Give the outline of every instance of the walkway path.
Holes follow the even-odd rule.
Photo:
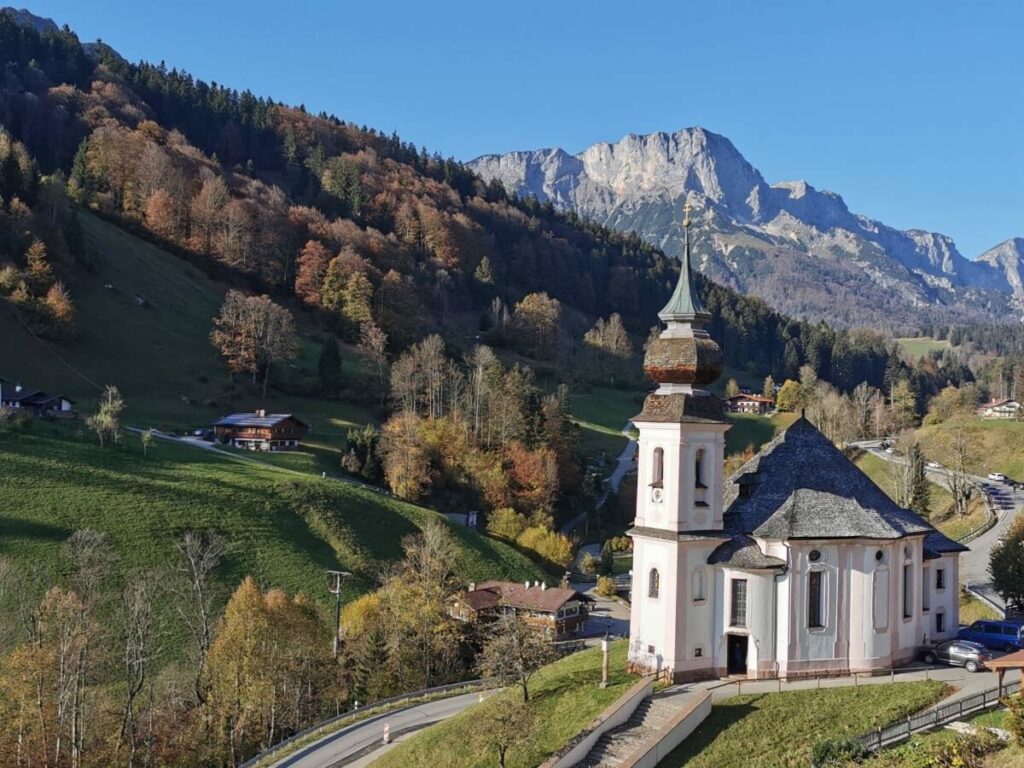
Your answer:
[[[664,728],[674,716],[696,698],[696,694],[682,686],[673,686],[657,693],[641,702],[627,723],[610,731],[600,738],[589,754],[578,764],[578,768],[612,768],[619,765],[636,751],[644,741],[654,736]]]

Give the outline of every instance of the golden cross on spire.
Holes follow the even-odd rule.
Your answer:
[[[691,222],[690,221],[690,214],[691,206],[687,199],[684,205],[684,227],[689,227]]]

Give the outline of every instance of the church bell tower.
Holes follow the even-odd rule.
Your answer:
[[[658,388],[646,397],[642,412],[632,419],[639,432],[636,518],[630,533],[634,547],[629,659],[633,669],[663,673],[677,680],[698,677],[711,666],[712,638],[703,637],[711,626],[714,582],[706,560],[712,549],[729,537],[722,534],[724,436],[730,426],[724,418],[722,401],[704,389],[720,376],[723,366],[722,352],[705,328],[712,318],[697,295],[691,272],[689,203],[685,204],[684,248],[678,283],[667,305],[657,314],[666,327],[648,347],[644,361],[644,373]]]

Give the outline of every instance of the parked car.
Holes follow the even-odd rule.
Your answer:
[[[991,620],[987,621],[977,621],[958,632],[957,639],[978,643],[988,648],[1010,652],[1024,648],[1024,622],[1004,620]]]
[[[1004,483],[1008,480],[1005,474],[997,472],[992,472],[987,475],[987,479],[996,482]]]
[[[930,664],[937,663],[963,667],[969,672],[973,673],[979,671],[991,657],[991,653],[981,644],[965,640],[956,639],[922,649],[921,656],[925,663]]]

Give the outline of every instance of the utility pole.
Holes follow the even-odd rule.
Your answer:
[[[339,651],[340,631],[340,618],[341,602],[340,598],[343,579],[351,576],[351,572],[331,570],[327,571],[329,592],[335,595],[336,600],[333,633],[333,655],[336,659]]]

